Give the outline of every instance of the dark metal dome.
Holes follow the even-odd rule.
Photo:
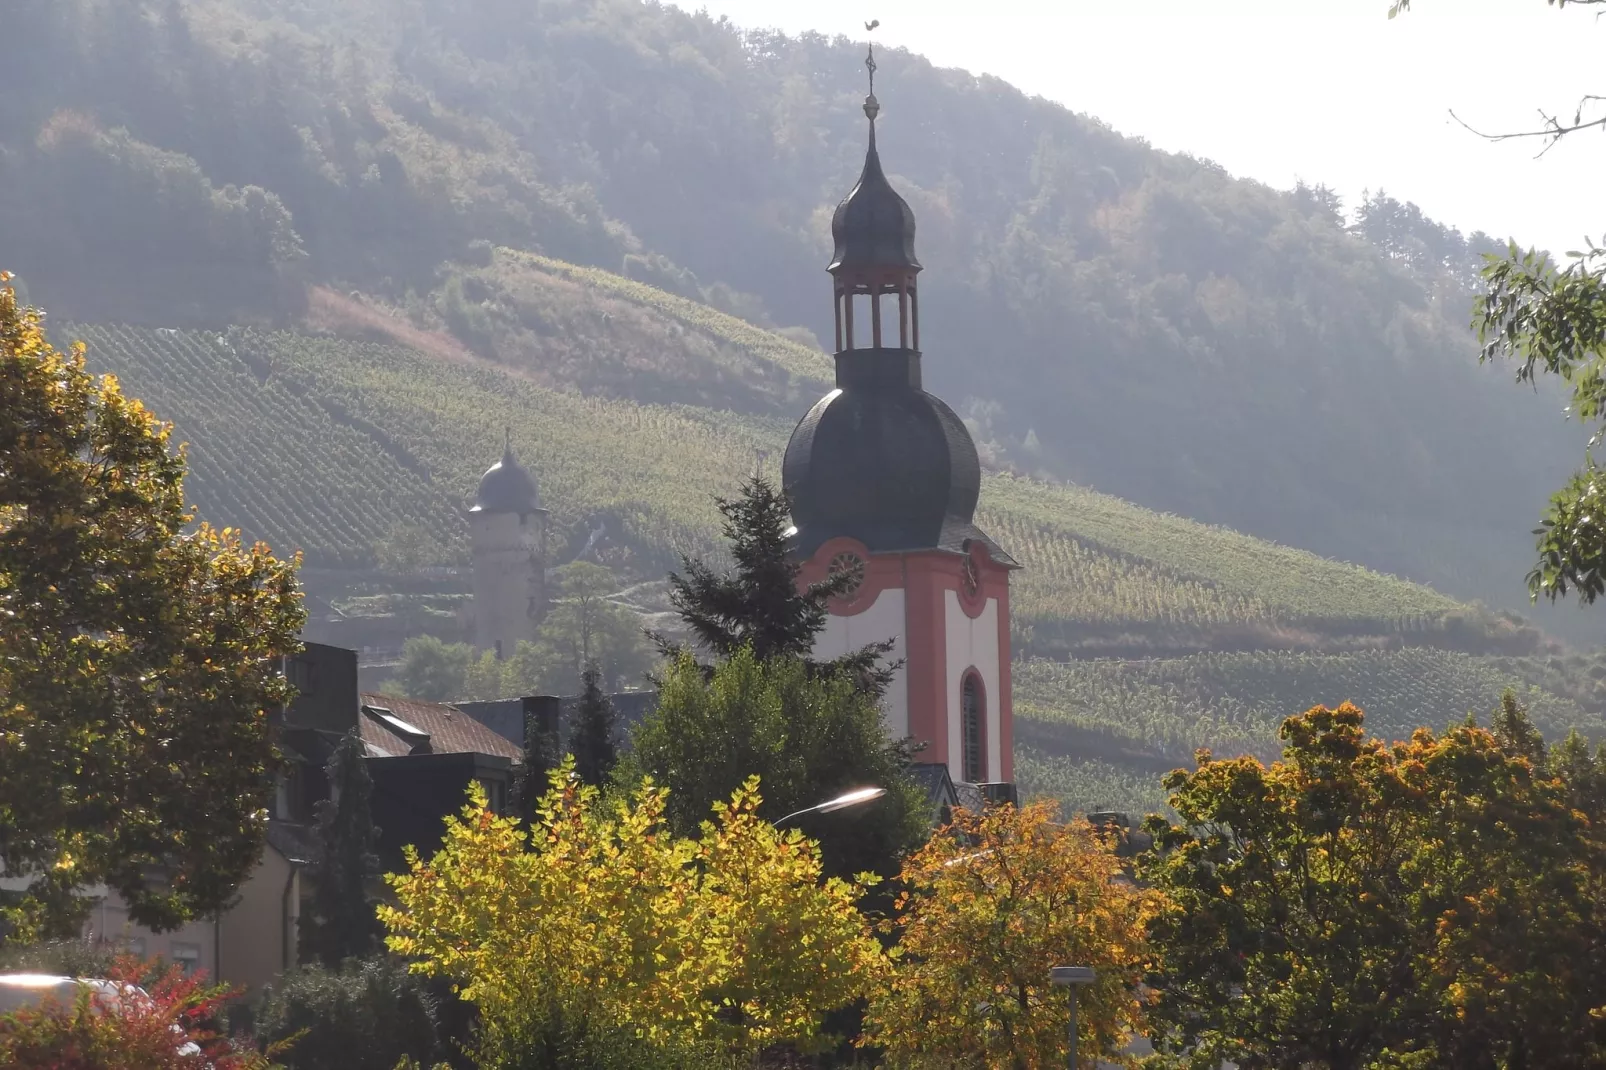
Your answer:
[[[906,350],[856,350],[850,362],[839,358],[838,388],[822,398],[796,426],[783,460],[782,484],[790,500],[794,525],[793,551],[805,559],[830,538],[846,536],[860,540],[871,553],[940,548],[963,553],[967,541],[982,540],[997,561],[1013,562],[972,523],[980,486],[980,465],[975,445],[961,420],[944,402],[919,388],[919,355]]]
[[[909,205],[890,185],[883,172],[875,142],[875,128],[872,120],[868,150],[862,173],[856,185],[837,207],[831,221],[835,249],[829,271],[867,267],[921,269],[914,251],[915,220]]]
[[[471,512],[528,514],[541,510],[538,488],[533,476],[516,460],[509,442],[501,459],[487,470],[480,481]]]

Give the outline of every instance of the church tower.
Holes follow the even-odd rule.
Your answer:
[[[836,388],[822,398],[796,426],[783,458],[782,483],[793,507],[793,551],[803,563],[801,582],[810,583],[845,570],[855,576],[852,591],[834,601],[815,653],[828,658],[876,641],[895,637],[893,657],[904,662],[884,702],[889,734],[926,743],[921,759],[946,765],[954,781],[1013,781],[1008,579],[1018,564],[972,522],[981,485],[978,454],[968,431],[949,405],[922,389],[919,312],[913,212],[884,176],[876,144],[875,63],[870,55],[871,92],[865,101],[869,140],[862,175],[832,217]]]
[[[545,607],[545,534],[547,513],[540,505],[539,492],[534,478],[514,457],[509,436],[502,459],[485,471],[469,514],[473,581],[473,635],[476,648],[494,650],[498,658],[510,656],[519,641],[532,640]]]

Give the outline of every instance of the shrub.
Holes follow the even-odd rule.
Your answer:
[[[281,1057],[291,1070],[392,1070],[404,1057],[428,1067],[442,1057],[436,1001],[428,994],[424,980],[408,973],[404,964],[387,956],[348,961],[339,971],[311,964],[288,973],[266,989],[256,1006],[254,1020],[259,1043],[287,1045]]]
[[[180,966],[162,966],[125,956],[114,962],[106,978],[125,988],[117,998],[84,987],[69,1006],[54,998],[0,1016],[0,1065],[17,1070],[271,1070],[270,1058],[245,1044],[238,1046],[219,1029],[221,1005],[232,993],[228,988],[206,985],[200,975],[186,975]],[[151,977],[142,990],[134,987]]]

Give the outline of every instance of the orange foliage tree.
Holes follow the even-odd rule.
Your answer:
[[[981,813],[957,812],[952,824],[907,861],[900,878],[904,887],[887,928],[899,935],[887,981],[870,997],[861,1044],[882,1048],[892,1066],[981,1066],[1031,1070],[1064,1065],[1070,1004],[1065,990],[1050,985],[1049,970],[1058,965],[1094,966],[1098,979],[1079,994],[1079,1055],[1090,1067],[1096,1059],[1125,1062],[1122,1052],[1144,1020],[1139,984],[1149,957],[1144,931],[1158,897],[1127,880],[1110,839],[1081,819],[1057,823],[1054,804],[1044,801],[1022,807],[998,806]]]
[[[1304,1066],[1329,1070],[1598,1066],[1606,1056],[1606,986],[1601,811],[1580,809],[1581,780],[1600,768],[1575,742],[1552,756],[1509,695],[1489,731],[1469,722],[1439,735],[1420,728],[1409,741],[1391,744],[1365,736],[1360,709],[1318,707],[1283,723],[1284,759],[1267,767],[1254,758],[1216,760],[1202,752],[1197,770],[1175,772],[1166,780],[1179,824],[1149,819],[1157,844],[1141,873],[1166,893],[1168,906],[1154,919],[1150,937],[1165,951],[1163,965],[1151,976],[1155,1046],[1176,1065]]]

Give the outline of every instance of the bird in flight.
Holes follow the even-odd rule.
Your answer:
[[[879,27],[880,23],[878,18],[864,24],[867,31],[872,31]]]

